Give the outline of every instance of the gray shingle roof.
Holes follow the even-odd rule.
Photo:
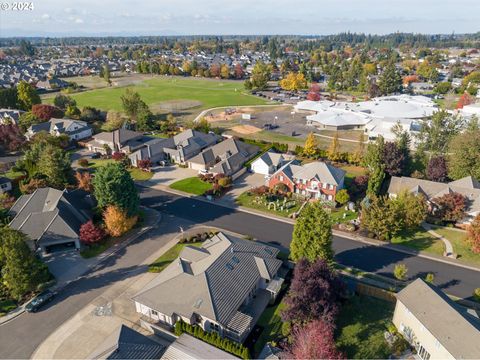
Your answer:
[[[104,358],[109,359],[146,359],[150,360],[160,359],[165,350],[166,347],[154,341],[134,330],[124,325],[122,325],[113,333],[97,348],[95,352],[87,358],[98,359]]]
[[[225,325],[231,320],[249,293],[267,273],[272,277],[276,274],[282,263],[276,256],[279,250],[270,246],[229,236],[220,233],[214,237],[206,241],[201,248],[186,247],[177,259],[165,269],[149,284],[132,299],[136,301],[169,316],[175,313],[189,318],[194,312]],[[258,267],[259,258],[264,262]]]
[[[407,177],[397,177],[393,176],[390,181],[388,192],[390,194],[397,194],[402,191],[406,191],[414,193],[423,193],[429,200],[439,197],[448,193],[457,192],[464,196],[469,200],[467,203],[467,212],[476,212],[480,211],[480,185],[478,181],[469,176],[449,183],[443,183],[426,180]]]
[[[30,195],[24,195],[20,197],[10,210],[9,214],[14,217],[10,224],[13,229],[19,230],[26,234],[32,240],[37,240],[43,236],[51,238],[74,238],[78,237],[79,229],[81,225],[88,220],[88,216],[81,211],[82,206],[77,202],[72,202],[73,196],[68,201],[64,191],[60,191],[52,188],[40,188]]]
[[[469,314],[464,309],[457,305],[445,295],[442,291],[419,278],[412,283],[397,294],[397,298],[422,324],[442,345],[452,356],[458,359],[476,359],[480,358],[480,321]]]
[[[244,163],[254,156],[259,151],[259,147],[245,143],[235,138],[230,138],[215,145],[207,149],[190,159],[189,162],[197,164],[207,165],[211,166],[215,164],[212,168],[212,172],[217,173],[222,173],[227,175],[231,175],[240,169]]]
[[[277,171],[282,172],[293,181],[294,179],[305,180],[309,180],[316,179],[322,183],[334,184],[335,185],[340,185],[343,180],[346,173],[345,171],[323,162],[316,161],[303,165],[299,165],[298,162],[294,160],[286,164]]]
[[[166,360],[193,359],[238,359],[234,356],[202,341],[184,333],[171,344],[163,355],[161,359]]]

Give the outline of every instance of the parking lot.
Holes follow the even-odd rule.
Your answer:
[[[304,139],[308,133],[312,131],[312,127],[306,125],[306,120],[305,118],[306,114],[296,113],[292,114],[293,108],[288,107],[283,110],[264,111],[252,114],[252,120],[240,120],[242,124],[248,124],[259,128],[262,130],[266,130],[280,133],[284,135],[298,137]]]

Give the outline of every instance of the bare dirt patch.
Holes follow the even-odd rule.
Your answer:
[[[160,112],[165,111],[172,112],[177,113],[175,112],[183,111],[198,107],[204,105],[201,101],[181,99],[175,100],[164,101],[150,106],[151,110],[155,112],[157,111]]]
[[[261,129],[257,127],[250,125],[237,125],[239,126],[235,126],[230,129],[238,133],[245,135],[253,134],[261,131]]]

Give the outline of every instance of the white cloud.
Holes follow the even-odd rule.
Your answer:
[[[80,18],[76,18],[74,22],[77,24],[83,24],[84,22],[84,20]]]
[[[49,20],[51,17],[49,14],[45,13],[40,17],[45,20]]]

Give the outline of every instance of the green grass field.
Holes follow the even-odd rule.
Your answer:
[[[403,231],[398,235],[391,239],[391,243],[405,246],[419,251],[423,251],[431,253],[438,255],[443,255],[444,250],[444,246],[442,241],[434,237],[422,228],[417,228],[419,229],[408,231]]]
[[[181,180],[177,181],[170,185],[170,188],[181,191],[196,195],[202,195],[208,190],[212,189],[212,184],[205,182],[201,180],[197,177],[191,177]]]
[[[153,174],[152,172],[144,171],[140,169],[133,167],[127,169],[133,179],[137,181],[144,181],[148,180],[152,178]],[[114,163],[116,161],[112,159],[88,159],[89,163],[89,168],[95,170],[110,163]]]
[[[348,359],[383,359],[388,358],[391,352],[387,343],[384,338],[384,333],[393,316],[394,304],[371,297],[362,295],[351,297],[342,307],[337,322],[337,337],[336,342],[339,349],[343,351]]]
[[[178,111],[189,114],[193,116],[208,108],[224,106],[259,105],[268,103],[265,100],[248,94],[243,93],[243,84],[239,82],[175,77],[159,77],[143,81],[130,87],[139,93],[142,99],[150,106],[156,108],[160,103],[176,100],[182,100],[193,101],[202,104],[193,108],[185,109],[181,109],[182,105],[178,103]],[[70,95],[75,99],[79,107],[90,106],[105,110],[113,110],[122,111],[122,106],[121,97],[124,93],[127,87],[121,87],[104,88],[87,91]],[[53,97],[44,99],[47,102],[53,102]]]
[[[442,227],[436,228],[436,226],[433,230],[447,239],[451,242],[455,252],[458,256],[458,260],[476,265],[480,265],[480,254],[476,254],[471,250],[471,246],[468,242],[466,233],[450,229],[446,227]]]

